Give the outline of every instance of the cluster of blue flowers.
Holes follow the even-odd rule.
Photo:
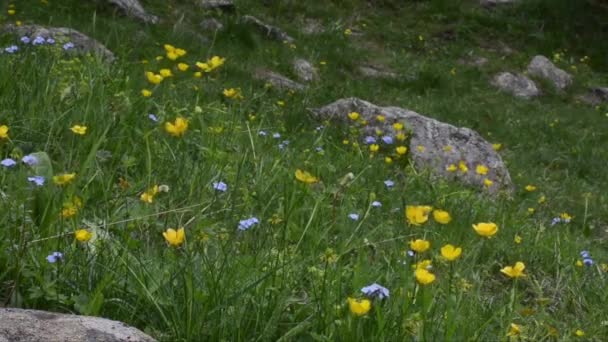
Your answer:
[[[35,156],[31,155],[26,155],[20,160],[25,164],[31,167],[37,164],[39,160]],[[37,186],[43,186],[45,182],[45,177],[36,175],[35,176],[31,176],[26,179]],[[6,158],[0,161],[0,165],[6,168],[11,168],[17,165],[17,163],[14,159],[10,158]]]
[[[387,145],[390,145],[394,143],[394,139],[393,137],[389,135],[386,135],[381,137],[382,142]],[[375,137],[371,136],[367,136],[365,137],[364,138],[364,143],[368,145],[374,144],[377,143],[377,139]]]
[[[589,251],[581,251],[580,254],[583,259],[583,264],[587,266],[592,266],[594,263],[593,259],[592,259],[590,254]]]
[[[30,44],[34,46],[49,45],[53,45],[57,42],[51,37],[46,38],[41,36],[37,36],[33,38],[27,36],[23,36],[20,38],[20,42],[25,45],[29,45]],[[5,53],[14,54],[20,50],[19,46],[15,45],[11,45],[3,49]],[[62,45],[63,50],[67,51],[76,47],[72,42],[68,42]]]
[[[254,217],[252,217],[247,219],[239,221],[238,230],[243,231],[247,230],[254,226],[255,225],[259,224],[259,222],[258,218]]]

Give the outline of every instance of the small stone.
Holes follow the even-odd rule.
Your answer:
[[[303,33],[307,35],[313,35],[322,33],[325,31],[323,26],[321,22],[320,21],[315,19],[308,18],[304,20],[304,21],[302,32]]]
[[[527,70],[530,75],[538,77],[543,78],[553,83],[555,87],[562,90],[569,86],[572,82],[572,76],[563,70],[557,67],[547,58],[541,55],[536,55],[532,60],[528,66]]]
[[[540,91],[534,82],[525,76],[520,74],[515,74],[507,72],[503,72],[496,75],[493,79],[492,84],[497,87],[503,91],[510,93],[515,96],[520,98],[529,99],[536,96],[540,95]]]
[[[386,68],[381,66],[371,65],[362,65],[358,67],[358,70],[363,76],[371,78],[375,78],[394,79],[398,78],[400,76],[398,74]]]
[[[214,18],[209,18],[202,20],[199,24],[202,30],[207,31],[215,32],[216,31],[222,30],[224,26],[220,21]]]
[[[304,59],[300,58],[293,59],[292,65],[294,72],[300,81],[305,82],[311,82],[318,79],[318,72],[316,68],[308,61]]]
[[[272,71],[260,68],[255,70],[254,78],[270,83],[274,87],[281,90],[288,90],[301,91],[305,89],[305,86],[290,79],[282,75]]]
[[[218,9],[224,11],[233,11],[235,8],[234,2],[231,0],[199,0],[198,5],[203,8],[207,10],[214,10]]]
[[[595,87],[590,89],[588,93],[580,96],[577,98],[590,105],[595,106],[600,105],[604,103],[608,103],[608,87]]]
[[[156,16],[148,14],[138,0],[106,0],[107,2],[120,9],[124,13],[128,16],[136,18],[142,21],[147,23],[156,24],[159,22],[159,18]]]
[[[253,16],[247,15],[242,17],[242,21],[255,27],[264,35],[269,38],[277,41],[289,43],[292,43],[296,40],[290,36],[286,33],[277,27],[270,25],[266,24],[259,19]]]

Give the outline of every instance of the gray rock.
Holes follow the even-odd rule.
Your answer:
[[[3,32],[11,33],[16,35],[34,37],[40,36],[46,38],[50,37],[58,41],[64,40],[73,43],[76,51],[83,53],[93,53],[98,55],[105,60],[112,63],[115,59],[114,54],[102,44],[96,40],[89,37],[78,31],[69,28],[57,27],[45,27],[37,25],[25,25],[19,26],[8,24],[0,28],[0,33]]]
[[[361,65],[357,68],[360,74],[366,77],[373,78],[377,78],[394,79],[400,76],[396,73],[387,69],[387,68],[375,65]]]
[[[529,99],[536,96],[540,95],[540,91],[534,82],[525,76],[520,74],[514,74],[507,72],[503,72],[496,75],[493,79],[492,84],[500,89],[513,95],[520,98]]]
[[[198,5],[203,8],[209,10],[213,10],[218,9],[224,11],[231,11],[235,9],[234,1],[230,0],[199,0]]]
[[[497,5],[513,4],[519,1],[517,0],[480,0],[480,5],[486,7],[493,7]]]
[[[203,20],[202,20],[199,25],[204,31],[209,31],[213,32],[217,31],[222,30],[224,26],[221,22],[214,18],[208,18]]]
[[[582,101],[590,105],[595,106],[605,103],[608,103],[608,87],[595,87],[591,88],[587,94],[577,97]]]
[[[350,119],[346,116],[351,112],[356,111],[369,123],[365,131],[373,135],[377,127],[387,134],[395,133],[392,125],[397,122],[404,124],[410,131],[411,135],[407,152],[415,167],[428,170],[436,177],[457,180],[465,184],[486,190],[491,193],[496,193],[500,190],[511,191],[513,186],[509,173],[504,163],[490,143],[485,140],[476,132],[467,128],[458,127],[429,118],[412,111],[396,107],[380,107],[357,98],[345,98],[337,101],[321,108],[312,110],[312,114],[319,120],[328,120],[340,123],[347,123]],[[458,166],[461,161],[465,163],[468,168],[468,172],[457,171],[452,173],[446,170],[452,164]],[[477,175],[476,170],[476,165],[484,165],[489,168],[487,175]],[[374,118],[380,114],[386,118],[383,124]],[[491,187],[484,186],[484,182],[486,178],[494,182]],[[446,152],[446,146],[450,146],[450,150]],[[417,147],[423,146],[423,150]]]
[[[138,0],[107,0],[105,1],[116,7],[128,16],[136,18],[144,22],[153,24],[157,24],[160,19],[156,16],[148,14]]]
[[[318,72],[316,68],[308,61],[300,58],[295,58],[292,63],[293,70],[296,75],[300,81],[305,82],[311,82],[318,79]]]
[[[275,40],[282,42],[292,43],[296,40],[290,36],[286,33],[277,27],[269,25],[263,22],[257,18],[249,15],[242,16],[242,21],[247,24],[249,24],[253,26],[264,35],[269,38]]]
[[[306,34],[307,35],[311,35],[323,33],[325,30],[322,24],[319,20],[308,18],[303,21],[304,22],[302,26],[302,33]]]
[[[540,55],[536,55],[531,61],[527,68],[528,73],[533,76],[544,78],[553,83],[555,87],[562,90],[569,86],[572,82],[572,76],[563,70],[557,67],[547,58]]]
[[[487,64],[489,60],[487,58],[480,56],[475,56],[472,55],[465,57],[458,60],[458,63],[464,65],[475,67],[479,68]]]
[[[34,310],[28,310],[8,308],[0,308],[0,342],[9,341],[48,342],[122,342],[126,341],[135,342],[152,342],[156,340],[137,329],[120,322],[96,317],[73,315]]]
[[[260,80],[265,81],[269,83],[274,87],[281,90],[286,90],[301,91],[305,89],[305,86],[290,79],[282,75],[272,71],[260,68],[254,72],[254,78]]]

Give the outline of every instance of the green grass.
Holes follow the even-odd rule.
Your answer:
[[[2,305],[93,315],[124,321],[164,341],[266,340],[297,341],[506,340],[511,322],[522,326],[522,339],[540,341],[580,339],[602,341],[608,333],[605,311],[607,295],[608,176],[604,169],[608,154],[608,106],[589,107],[576,99],[588,86],[607,85],[605,10],[587,1],[525,1],[520,5],[490,10],[479,8],[476,1],[380,1],[371,9],[366,1],[272,1],[268,7],[257,1],[239,0],[234,14],[204,13],[185,1],[142,1],[147,10],[162,17],[162,24],[152,26],[133,21],[91,1],[15,2],[17,15],[7,16],[7,5],[1,5],[0,23],[22,22],[75,28],[103,42],[119,59],[110,66],[95,58],[64,53],[60,47],[31,47],[18,43],[19,37],[0,35],[0,47],[19,44],[19,53],[0,55],[0,93],[0,125],[8,125],[10,139],[0,139],[0,159],[44,151],[50,160],[34,168],[23,165],[0,169],[0,299]],[[473,128],[492,143],[499,143],[517,190],[493,198],[455,183],[439,181],[410,166],[406,157],[384,164],[385,150],[372,157],[356,128],[313,121],[308,110],[353,95],[380,105],[400,106],[455,125]],[[576,82],[563,94],[542,83],[544,96],[530,101],[518,100],[493,88],[488,82],[497,71],[523,71],[534,54],[550,57],[563,53],[557,65],[571,72]],[[306,58],[319,68],[321,79],[299,94],[281,92],[251,78],[254,68],[263,67],[294,77],[289,64],[294,57]],[[252,14],[283,28],[296,39],[294,46],[268,41],[239,23],[240,16]],[[371,311],[360,318],[349,312],[347,297],[364,297],[359,290],[375,281],[391,290],[389,299],[373,300]],[[454,220],[443,226],[431,219],[419,228],[407,224],[404,206],[418,204],[447,210]],[[365,79],[353,71],[360,63],[376,62],[404,75],[396,80]],[[195,63],[216,55],[226,57],[225,65],[200,79],[192,77]],[[412,266],[423,259],[432,259],[435,282],[425,286],[417,284]],[[192,69],[181,73],[163,56],[166,43],[188,50],[181,59]],[[297,30],[304,18],[317,18],[327,29],[323,34],[308,37]],[[183,138],[170,136],[162,126],[180,115],[190,120]],[[208,16],[216,16],[227,28],[215,35],[199,31],[198,22]],[[501,228],[492,240],[477,236],[471,226],[479,222],[495,222]],[[173,67],[174,76],[155,86],[147,82],[143,72]],[[179,247],[168,246],[162,232],[184,226],[187,241]],[[520,260],[526,264],[526,277],[513,281],[499,270]],[[406,256],[410,239],[429,239],[432,249],[414,257]],[[451,264],[440,257],[440,247],[448,243],[462,247],[462,257]],[[490,59],[481,69],[458,64],[458,60],[470,53]],[[293,178],[297,168],[319,177],[320,183],[306,185]],[[155,185],[168,185],[150,204],[140,200],[140,195]],[[55,186],[49,176],[66,172],[78,174],[67,186]],[[77,197],[83,205],[73,217],[61,217],[62,208]],[[261,223],[246,231],[236,230],[240,220],[256,217]],[[225,99],[223,89],[241,88],[243,101]],[[86,244],[75,240],[74,231],[83,228],[94,234]],[[594,266],[577,266],[582,250],[590,251]],[[45,186],[35,187],[26,178],[35,174],[48,176]],[[567,211],[573,218],[569,224],[551,225],[552,219]],[[64,261],[49,263],[45,258],[55,250],[64,253]],[[82,137],[68,130],[75,123],[89,127]],[[213,191],[212,183],[226,181],[228,192]],[[347,27],[363,32],[363,36],[345,36]],[[514,50],[509,56],[499,51],[502,43]],[[154,91],[150,98],[141,97],[143,87]],[[382,183],[389,178],[396,183],[390,190]],[[537,186],[535,193],[523,190],[528,183]],[[573,334],[580,328],[586,334],[581,339]],[[348,217],[351,212],[361,215],[357,222]],[[156,113],[158,124],[146,117]],[[370,206],[377,199],[383,207]]]

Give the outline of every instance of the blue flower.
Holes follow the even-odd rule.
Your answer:
[[[4,49],[5,52],[11,54],[12,54],[18,51],[19,49],[19,47],[15,45],[12,45]]]
[[[267,136],[267,132],[262,130],[258,132],[258,135],[261,136]]]
[[[382,206],[381,202],[377,201],[373,201],[371,204],[372,206],[377,208]]]
[[[323,148],[321,147],[317,147],[316,146],[315,151],[321,153],[319,152],[323,152]]]
[[[394,141],[392,136],[384,136],[383,135],[382,140],[385,144],[393,144]]]
[[[148,113],[148,118],[154,122],[158,122],[158,117],[154,114],[150,113],[149,115]]]
[[[355,213],[352,213],[347,216],[352,220],[355,221],[359,220],[359,214]]]
[[[27,178],[29,182],[31,182],[38,186],[43,186],[45,182],[45,178],[42,176],[33,176]]]
[[[60,252],[54,252],[49,255],[46,258],[49,263],[55,263],[55,262],[63,260],[63,254]]]
[[[361,292],[367,296],[372,297],[376,297],[381,300],[385,298],[389,297],[389,290],[386,288],[376,283],[374,283],[370,285],[362,288]]]
[[[70,42],[63,44],[63,49],[66,51],[74,48],[76,46],[72,43]]]
[[[247,230],[254,226],[255,225],[259,224],[259,220],[255,217],[252,217],[247,219],[239,221],[238,230],[243,231]]]
[[[228,188],[227,184],[221,181],[219,182],[214,182],[213,185],[213,189],[218,190],[216,191],[226,192]]]
[[[580,252],[581,257],[584,258],[590,258],[590,254],[589,251],[584,250]]]
[[[41,45],[45,43],[46,41],[46,39],[40,36],[37,36],[32,42],[33,45]]]
[[[10,158],[6,158],[1,161],[0,162],[1,165],[8,168],[11,167],[15,166],[17,164],[16,161]]]
[[[24,36],[20,38],[20,41],[25,44],[29,44],[30,42],[30,38],[26,36]]]
[[[394,185],[395,184],[394,181],[390,180],[385,180],[387,181],[384,181],[385,186],[388,188],[392,188]]]
[[[595,263],[594,262],[591,258],[587,258],[583,259],[583,264],[587,266],[591,266]]]
[[[273,133],[272,137],[276,139],[279,139],[281,137],[280,133]]]
[[[33,166],[37,164],[38,163],[38,159],[35,156],[31,155],[25,155],[21,160],[21,161],[29,166]]]
[[[287,140],[285,140],[278,145],[279,149],[283,150],[283,149],[287,147],[287,144],[288,146],[290,142]]]
[[[55,40],[54,39],[49,37],[49,38],[46,39],[46,43],[50,45],[51,45],[55,44]]]
[[[376,138],[372,136],[366,136],[364,139],[365,144],[369,145],[372,144],[376,143]]]

